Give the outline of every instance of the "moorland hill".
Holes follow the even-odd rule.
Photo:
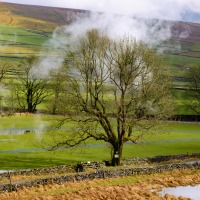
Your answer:
[[[57,26],[68,25],[80,17],[86,16],[90,16],[91,12],[90,11],[68,8],[62,8],[17,4],[0,2],[0,57],[7,58],[20,58],[25,57],[31,54],[41,55],[41,48],[43,48],[48,40],[52,37],[52,33]],[[171,27],[171,37],[166,41],[160,44],[159,44],[164,51],[164,57],[172,68],[176,81],[182,81],[183,72],[190,66],[200,62],[200,24],[187,22],[175,21],[162,21],[161,25],[165,24]],[[149,25],[153,24],[158,20],[154,19],[149,19]],[[154,33],[155,37],[156,33]]]

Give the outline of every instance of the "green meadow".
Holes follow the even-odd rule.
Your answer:
[[[19,129],[27,129],[48,126],[49,122],[48,117],[42,116],[35,115],[31,116],[16,116],[0,118],[1,129],[0,142],[0,169],[22,169],[44,167],[74,163],[77,163],[83,161],[98,161],[109,160],[111,150],[108,144],[102,142],[88,141],[87,144],[75,148],[67,149],[63,148],[55,151],[48,151],[45,145],[47,144],[50,139],[49,135],[41,131],[37,131],[33,133],[15,134],[3,134],[3,130],[14,128]],[[167,127],[166,131],[150,136],[148,136],[136,144],[128,143],[124,145],[123,158],[165,155],[176,154],[195,153],[200,152],[200,124],[194,123],[162,122]]]
[[[0,55],[3,57],[7,58],[11,58],[16,57],[14,58],[26,57],[34,54],[35,55],[39,55],[37,56],[44,54],[40,51],[45,48],[47,44],[46,42],[51,38],[51,32],[37,31],[17,27],[13,27],[5,25],[0,25]]]
[[[48,151],[46,145],[51,139],[49,135],[41,130],[45,127],[49,125],[51,117],[36,115],[19,116],[3,117],[0,118],[0,170],[13,169],[24,169],[42,167],[46,167],[66,164],[77,163],[83,161],[96,161],[109,160],[111,149],[106,143],[89,140],[86,145],[69,149],[63,148],[56,151]],[[137,144],[128,143],[124,145],[123,158],[154,156],[163,155],[178,154],[193,153],[200,152],[200,124],[192,123],[164,122],[164,126],[169,127],[164,132],[144,138]],[[33,55],[39,56],[43,56],[47,54],[49,49],[49,45],[48,41],[52,38],[52,32],[44,31],[49,29],[37,30],[5,25],[0,25],[0,56],[11,62],[16,61],[19,59]],[[171,91],[175,99],[177,114],[194,114],[186,108],[184,101],[187,97],[184,97],[184,90],[187,86],[185,79],[185,75],[189,67],[199,63],[200,44],[191,43],[178,41],[172,49],[169,45],[176,41],[168,41],[162,47],[169,47],[168,52],[165,52],[163,58],[170,67],[173,79],[173,83]],[[38,109],[43,109],[46,103],[39,105]],[[48,28],[49,22],[43,25]],[[16,134],[8,134],[13,131],[16,131]],[[71,125],[65,128],[71,128]],[[20,132],[23,134],[18,134]]]

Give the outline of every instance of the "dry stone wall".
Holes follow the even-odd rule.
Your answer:
[[[93,161],[95,162],[81,162],[77,164],[71,165],[65,165],[53,167],[47,168],[42,168],[26,170],[18,171],[9,171],[6,173],[4,173],[0,174],[0,179],[5,177],[5,178],[9,176],[22,175],[30,176],[33,175],[45,175],[58,174],[71,173],[78,172],[82,172],[89,168],[94,169],[100,169],[98,168],[102,167],[103,163],[97,162]],[[83,170],[80,170],[79,167],[82,168],[79,166],[82,166]]]
[[[12,191],[16,191],[24,187],[28,188],[41,185],[45,185],[53,183],[58,184],[75,181],[91,180],[96,179],[111,178],[125,176],[140,174],[146,174],[157,173],[165,171],[168,171],[176,169],[200,169],[200,163],[198,162],[193,162],[189,163],[179,164],[174,164],[162,165],[153,167],[137,168],[126,168],[107,170],[96,170],[95,172],[89,173],[77,173],[69,175],[54,177],[55,178],[36,179],[38,180],[26,181],[18,182],[10,184],[1,184],[0,186],[0,190],[1,192]]]
[[[122,159],[121,164],[126,166],[131,165],[146,163],[156,163],[165,162],[171,160],[179,160],[190,159],[188,158],[192,159],[192,158],[196,159],[200,159],[200,153],[194,153],[190,154],[185,154],[171,155],[161,156],[149,157],[145,157],[139,158],[141,157],[135,157],[128,159]]]

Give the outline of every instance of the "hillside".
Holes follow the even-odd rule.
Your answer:
[[[75,20],[81,15],[88,15],[91,13],[88,11],[80,10],[76,9],[60,8],[28,5],[16,4],[0,2],[0,44],[6,41],[10,42],[11,40],[7,37],[13,35],[18,36],[22,35],[19,30],[23,29],[23,35],[27,36],[31,33],[31,37],[36,36],[35,34],[39,34],[39,38],[36,38],[36,41],[41,41],[35,43],[33,40],[31,44],[36,45],[43,43],[56,27],[69,24]],[[166,23],[170,24],[171,28],[172,35],[171,40],[166,43],[161,44],[166,47],[165,53],[176,56],[185,57],[189,57],[182,63],[186,63],[192,61],[192,59],[199,58],[200,46],[200,24],[191,23],[187,22],[177,22],[167,21]],[[177,64],[174,61],[175,57],[171,57],[171,64]],[[177,49],[176,45],[174,49],[170,44],[178,44],[179,48]],[[19,41],[14,41],[15,44]]]
[[[8,3],[0,2],[0,57],[7,59],[16,59],[28,56],[33,54],[43,56],[48,50],[48,46],[47,41],[52,37],[52,33],[56,27],[64,25],[69,24],[73,21],[80,15],[86,15],[90,12],[79,10],[48,7],[17,4]]]
[[[40,6],[25,5],[19,4],[14,4],[10,3],[0,2],[0,24],[8,25],[11,26],[15,26],[27,29],[35,30],[52,31],[58,26],[65,25],[71,23],[78,15],[83,13],[87,13],[87,11],[79,10],[75,9],[59,8]]]
[[[0,2],[0,57],[8,59],[12,58],[16,59],[28,56],[33,54],[43,56],[48,50],[48,45],[47,41],[52,37],[52,32],[56,27],[69,24],[81,16],[89,16],[90,12],[89,11],[74,9],[39,6],[16,4]],[[165,41],[159,45],[164,51],[164,58],[171,67],[173,71],[174,81],[174,85],[179,86],[184,83],[184,73],[186,69],[192,65],[200,62],[200,24],[185,22],[164,21],[166,22],[163,22],[171,26],[171,38],[167,41]]]

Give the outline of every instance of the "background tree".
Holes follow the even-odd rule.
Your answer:
[[[51,84],[50,82],[51,87],[50,88],[51,92],[51,96],[47,104],[47,107],[50,113],[54,115],[58,114],[62,114],[66,112],[65,109],[66,108],[65,103],[66,96],[68,95],[67,92],[67,83],[68,75],[66,70],[64,66],[63,66],[59,69],[55,69],[50,71],[49,76],[50,74]]]
[[[188,88],[184,94],[187,100],[185,101],[188,108],[196,114],[200,115],[200,65],[198,65],[191,67],[187,72],[186,76],[188,79]]]
[[[170,81],[165,71],[166,67],[158,56],[142,42],[137,42],[128,36],[120,40],[111,40],[105,35],[95,30],[91,30],[73,47],[71,53],[67,56],[67,61],[69,68],[70,79],[68,81],[69,89],[66,101],[67,111],[64,119],[60,124],[71,121],[78,126],[61,141],[57,141],[53,148],[57,148],[64,145],[69,147],[77,145],[85,141],[89,138],[97,140],[102,140],[110,144],[112,148],[112,165],[119,165],[122,155],[123,146],[125,142],[130,141],[137,143],[145,134],[154,132],[156,123],[157,124],[162,120],[167,119],[173,113],[173,102],[168,90]]]
[[[49,95],[49,81],[46,77],[42,76],[42,71],[38,67],[37,57],[32,56],[27,58],[20,63],[19,68],[20,70],[17,77],[17,81],[15,85],[15,90],[18,101],[20,107],[28,112],[32,113],[36,112],[36,110],[37,106],[43,102]]]
[[[0,113],[4,115],[9,113],[10,112],[6,113],[5,111],[6,97],[6,93],[7,87],[8,77],[7,75],[12,66],[10,63],[2,59],[0,62]]]
[[[5,78],[6,73],[8,72],[11,67],[11,64],[3,60],[1,60],[0,63],[0,82],[2,82],[3,78]]]

